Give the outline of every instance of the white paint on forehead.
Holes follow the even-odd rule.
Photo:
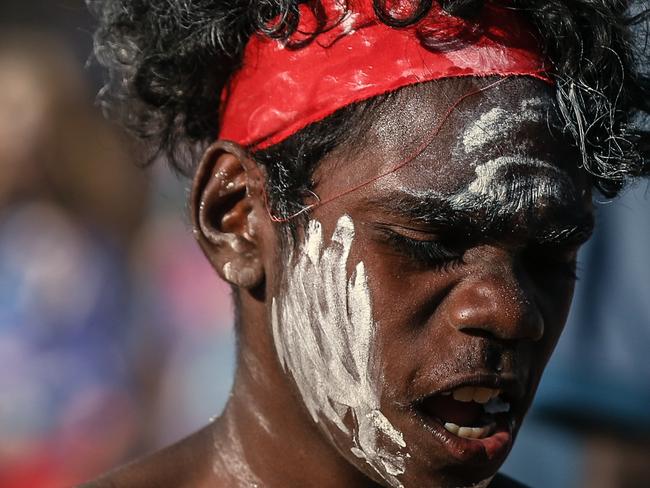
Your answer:
[[[543,122],[546,114],[544,108],[548,107],[548,100],[537,97],[522,100],[517,110],[512,110],[499,107],[495,107],[484,113],[466,129],[462,137],[462,140],[465,152],[468,153],[481,149],[488,144],[493,144],[497,139],[502,139],[523,123]]]
[[[406,446],[402,433],[395,428],[380,410],[381,370],[377,360],[376,325],[373,319],[371,301],[364,262],[359,262],[349,279],[346,267],[355,232],[353,223],[349,216],[343,216],[338,222],[329,245],[324,246],[322,226],[315,220],[309,222],[302,250],[294,261],[293,252],[289,259],[292,267],[288,272],[285,293],[272,301],[272,324],[274,341],[279,359],[284,369],[292,375],[312,419],[326,430],[332,426],[352,439],[352,453],[366,462],[392,487],[402,487],[398,477],[405,472]],[[354,424],[351,429],[343,421],[350,414]]]
[[[545,161],[528,157],[514,156],[502,156],[475,167],[476,179],[469,185],[468,190],[472,194],[485,196],[498,201],[505,201],[509,196],[504,192],[508,187],[504,184],[503,172],[516,166],[523,167],[536,168],[550,170],[552,174],[562,178],[563,174],[557,167]],[[538,182],[537,191],[540,196],[544,196],[552,198],[558,197],[558,185],[548,178],[543,178],[539,177]]]
[[[546,161],[524,156],[502,156],[475,167],[476,177],[467,188],[453,195],[449,200],[452,205],[458,209],[468,211],[482,205],[499,204],[501,213],[509,213],[513,214],[525,209],[530,208],[541,201],[559,202],[571,197],[574,187],[568,175],[558,167]],[[513,176],[513,171],[524,170],[531,171],[530,175]]]
[[[433,189],[415,189],[406,186],[400,190],[415,198],[425,201],[432,199],[441,200],[453,210],[469,215],[486,210],[490,218],[507,218],[523,211],[534,211],[536,207],[550,203],[562,204],[573,201],[579,196],[572,180],[566,171],[546,161],[521,155],[519,156],[502,156],[475,167],[476,177],[463,188],[452,194],[445,194]]]

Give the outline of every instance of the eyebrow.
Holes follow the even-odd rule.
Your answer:
[[[543,215],[536,215],[537,212],[528,212],[524,215],[503,212],[497,204],[485,205],[475,209],[462,209],[448,197],[429,192],[416,195],[409,192],[392,190],[385,193],[380,197],[367,198],[365,203],[371,208],[378,208],[389,214],[420,223],[456,238],[480,241],[486,240],[499,241],[509,236],[520,236],[525,232],[526,239],[539,245],[552,246],[582,245],[592,236],[595,223],[593,213],[583,209],[579,209],[574,202],[550,204],[543,209]]]

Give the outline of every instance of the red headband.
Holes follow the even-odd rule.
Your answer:
[[[322,0],[323,10],[318,12],[304,3],[300,5],[300,24],[295,34],[287,41],[274,40],[260,34],[253,35],[246,49],[242,67],[234,76],[223,95],[224,108],[220,138],[233,141],[256,150],[267,148],[282,141],[312,123],[316,122],[353,103],[386,93],[408,85],[451,77],[499,75],[503,76],[526,75],[550,82],[544,62],[530,29],[515,12],[503,7],[487,4],[478,20],[471,23],[445,13],[435,0],[430,13],[417,24],[404,28],[391,27],[378,20],[373,8],[373,0]],[[396,8],[389,12],[399,18],[405,9]],[[399,5],[405,4],[403,0],[396,0]],[[312,32],[323,32],[314,37]]]

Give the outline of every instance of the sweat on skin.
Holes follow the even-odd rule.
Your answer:
[[[442,132],[413,163],[312,213],[306,225],[299,225],[294,243],[279,242],[277,228],[266,216],[263,179],[244,149],[227,142],[216,143],[201,164],[193,192],[193,217],[200,243],[218,272],[238,288],[241,301],[240,356],[233,394],[222,416],[171,452],[183,454],[176,465],[169,466],[169,455],[157,456],[157,474],[169,486],[169,473],[184,473],[195,478],[173,486],[202,486],[193,480],[203,478],[206,486],[445,486],[450,487],[487,486],[503,461],[534,393],[536,383],[562,327],[570,299],[571,281],[564,274],[565,253],[542,256],[562,260],[562,266],[531,267],[528,251],[550,232],[576,226],[588,210],[588,195],[579,203],[582,181],[570,171],[571,151],[553,142],[542,113],[495,136],[494,143],[464,148],[464,135],[473,131],[483,115],[499,107],[507,118],[517,113],[522,99],[546,98],[547,86],[517,78],[465,103],[449,120]],[[472,79],[406,89],[395,96],[365,132],[368,137],[349,151],[344,147],[323,160],[314,175],[314,193],[324,200],[383,173],[421,144],[448,105],[439,95],[442,89],[452,99],[476,87]],[[511,406],[492,435],[470,439],[447,429],[447,422],[470,428],[481,422],[439,410],[437,402],[469,385],[509,390],[503,400]],[[432,250],[450,243],[457,232],[487,237],[459,249],[463,258],[448,266],[412,250],[416,240]],[[183,466],[188,460],[200,462],[198,471]],[[478,327],[482,334],[465,333]]]
[[[355,235],[355,227],[351,218],[346,215],[339,219],[328,245],[319,221],[312,220],[306,228],[303,244],[289,255],[282,293],[273,298],[271,318],[276,352],[284,369],[294,380],[310,416],[336,445],[331,427],[346,435],[351,441],[353,453],[365,462],[391,486],[401,486],[411,452],[404,436],[379,409],[382,381],[381,368],[372,357],[381,357],[376,345],[376,330],[367,282],[367,268],[363,262],[348,263],[349,254]],[[401,186],[401,192],[417,197],[435,196],[457,211],[471,212],[488,209],[498,209],[496,217],[508,219],[543,202],[559,203],[574,200],[576,190],[569,176],[542,153],[531,151],[525,140],[520,143],[513,140],[513,135],[520,126],[543,127],[552,98],[543,94],[517,102],[517,106],[482,104],[466,124],[451,152],[453,161],[468,161],[468,168],[474,175],[463,186],[448,193]],[[490,133],[490,141],[477,142],[478,134]],[[473,486],[486,486],[490,480],[486,479]],[[468,140],[474,140],[475,144],[464,144]]]
[[[405,460],[410,456],[403,434],[393,426],[380,409],[381,368],[376,359],[376,329],[364,262],[357,263],[351,276],[347,272],[347,264],[355,233],[354,224],[350,216],[344,215],[338,221],[328,246],[324,241],[322,225],[316,220],[311,220],[306,229],[305,240],[294,261],[294,252],[289,253],[290,270],[287,275],[285,294],[272,300],[272,329],[274,342],[281,365],[294,379],[307,409],[315,423],[319,424],[334,443],[334,438],[327,429],[335,428],[350,438],[353,446],[350,452],[364,461],[391,487],[400,488],[404,486],[399,478],[406,471]],[[482,488],[488,486],[491,481],[492,477],[470,486],[470,488]],[[347,425],[345,420],[348,413],[352,414],[352,426]]]

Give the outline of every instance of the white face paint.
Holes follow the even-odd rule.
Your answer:
[[[470,123],[460,139],[454,157],[469,158],[476,174],[475,179],[465,188],[446,198],[452,207],[462,211],[471,212],[483,207],[497,209],[500,215],[511,215],[530,208],[541,202],[559,202],[566,201],[575,197],[575,188],[567,172],[551,162],[532,156],[536,152],[527,147],[525,142],[518,143],[512,139],[521,125],[532,124],[537,127],[543,127],[552,107],[553,100],[549,94],[548,98],[540,97],[525,98],[515,107],[494,107],[481,114],[474,122]],[[498,156],[484,162],[488,154],[498,148]]]
[[[500,215],[511,215],[533,207],[541,201],[561,203],[570,199],[575,195],[575,188],[567,173],[548,162],[524,156],[502,156],[475,167],[476,177],[467,188],[453,195],[449,200],[454,207],[466,211],[482,207],[498,208]],[[533,176],[528,176],[527,172]]]
[[[470,153],[481,149],[507,137],[519,126],[526,123],[544,122],[544,117],[549,106],[549,102],[538,97],[522,100],[518,111],[508,110],[500,107],[496,107],[482,114],[480,118],[471,124],[464,133],[462,139],[465,152]]]
[[[406,446],[403,436],[380,411],[381,369],[377,360],[376,325],[373,319],[371,301],[364,264],[360,261],[348,279],[346,266],[354,237],[354,224],[347,215],[339,219],[329,246],[324,246],[321,224],[310,220],[300,255],[288,258],[291,268],[287,273],[285,293],[272,301],[272,323],[274,340],[278,356],[283,367],[294,379],[307,409],[315,423],[326,421],[325,428],[332,426],[353,440],[352,454],[364,461],[393,487],[402,487],[398,477],[405,472]],[[343,421],[349,413],[355,423],[351,429]]]

